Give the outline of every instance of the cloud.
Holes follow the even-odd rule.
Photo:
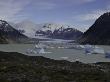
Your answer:
[[[26,14],[31,14],[29,13],[24,12],[23,14],[23,10],[29,5],[30,8],[34,7],[34,9],[32,9],[37,11],[38,10],[44,11],[42,10],[52,10],[53,9],[54,10],[56,8],[61,7],[62,3],[63,4],[67,5],[67,3],[72,4],[71,2],[76,3],[74,4],[79,3],[77,4],[82,3],[87,3],[95,1],[96,0],[67,0],[69,1],[61,0],[54,0],[56,1],[48,0],[0,0],[0,19],[2,19],[12,21],[17,20],[24,19],[28,18]]]
[[[107,12],[107,10],[103,10],[99,9],[101,10],[95,10],[85,14],[81,14],[77,15],[74,17],[73,16],[73,20],[74,20],[78,23],[80,24],[78,25],[77,25],[79,30],[83,31],[83,32],[87,30],[93,23],[94,21],[106,12]]]
[[[82,3],[88,3],[96,1],[97,0],[77,0],[80,1]]]
[[[72,18],[75,19],[76,19],[76,20],[81,22],[82,21],[93,21],[100,17],[101,15],[107,12],[110,12],[110,5],[109,4],[105,4],[107,5],[102,9],[97,9],[96,11],[96,9],[87,13],[77,15],[74,17]],[[86,1],[90,1],[90,2],[95,0],[83,0]],[[108,1],[108,3],[109,3],[109,2]]]
[[[35,3],[34,2],[34,7],[35,5],[36,9],[41,10],[50,10],[56,8],[58,6],[56,4],[48,1],[41,1],[43,0],[39,1]]]
[[[37,8],[35,9],[42,10],[48,10],[57,8],[63,6],[68,6],[73,5],[71,6],[76,5],[78,5],[86,3],[88,3],[96,1],[97,0],[34,0],[33,2],[33,6]]]
[[[30,0],[0,0],[0,19],[9,20],[13,20],[11,19],[16,18],[16,14],[17,14],[24,9],[25,6],[29,4]]]
[[[90,26],[91,25],[83,25],[79,26],[77,25],[78,28],[77,29],[83,32],[87,31]]]
[[[82,4],[94,2],[97,0],[73,0],[73,1],[76,5],[80,4],[78,5]]]
[[[94,2],[96,0],[81,0],[84,2]]]
[[[100,17],[100,16],[106,12],[108,11],[105,10],[95,10],[91,12],[86,14],[81,14],[74,17],[72,18],[75,19],[78,21],[83,21],[81,22],[86,21],[90,21],[95,20]]]

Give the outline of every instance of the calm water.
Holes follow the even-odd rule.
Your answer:
[[[42,56],[54,59],[61,60],[61,57],[70,57],[68,59],[69,61],[73,61],[80,60],[82,62],[87,63],[102,62],[110,62],[110,59],[105,58],[105,55],[103,54],[93,54],[89,55],[85,54],[84,50],[69,49],[47,49],[44,51],[48,51],[53,53],[43,54],[28,54],[26,55],[35,56]],[[0,44],[0,51],[13,52],[18,52],[26,54],[26,50],[30,48],[32,48],[35,46],[32,44]],[[104,48],[105,51],[110,51],[110,46],[99,46],[103,48]]]

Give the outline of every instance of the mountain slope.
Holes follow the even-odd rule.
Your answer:
[[[48,23],[40,24],[36,24],[30,21],[23,21],[23,22],[16,24],[14,27],[21,32],[27,36],[28,36],[32,38],[42,38],[40,37],[44,38],[48,38],[63,39],[75,39],[82,35],[82,32],[77,30],[70,26],[66,25],[57,24],[53,23]]]
[[[46,30],[43,31],[43,30],[38,30],[38,31],[36,31],[36,37],[37,35],[40,35],[40,36],[45,36],[50,38],[53,38],[53,39],[76,39],[78,38],[83,34],[81,31],[78,31],[77,29],[74,29],[75,28],[69,27],[69,26],[62,26],[58,28],[53,28],[53,29],[51,28],[51,26],[45,26],[45,25],[43,27],[45,26]],[[49,25],[51,25],[50,23]],[[53,29],[55,29],[53,30]],[[51,30],[52,29],[52,30]]]
[[[20,42],[25,39],[28,39],[28,37],[27,37],[19,32],[19,31],[15,29],[5,21],[4,20],[0,20],[0,43],[7,43]]]
[[[110,12],[106,12],[108,13],[105,13],[99,17],[96,21],[83,35],[79,41],[80,43],[87,44],[85,43],[94,44],[110,44]]]
[[[20,32],[29,37],[34,38],[35,38],[34,35],[35,37],[35,32],[36,32],[38,28],[37,29],[37,24],[35,24],[35,23],[31,21],[26,20],[19,23],[11,25]]]

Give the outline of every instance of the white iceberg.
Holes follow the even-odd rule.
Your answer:
[[[96,54],[104,54],[105,52],[102,48],[98,47],[96,47],[93,49],[93,53]]]
[[[95,46],[89,45],[85,45],[85,53],[88,54],[104,54],[105,52],[102,48]]]
[[[106,52],[105,54],[105,58],[110,58],[110,52]]]
[[[52,52],[45,52],[43,48],[39,51],[39,54],[43,54],[50,53]]]
[[[41,54],[52,53],[50,52],[45,52],[44,47],[43,49],[44,45],[40,44],[36,45],[35,46],[33,49],[27,49],[26,53],[29,54]]]

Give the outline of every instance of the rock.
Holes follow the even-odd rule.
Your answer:
[[[0,78],[0,82],[33,82],[109,82],[110,80],[110,63],[105,62],[105,63],[102,62],[90,65],[91,64],[86,64],[79,62],[71,62],[64,60],[55,60],[47,58],[40,56],[29,56],[22,54],[14,52],[0,52]],[[5,59],[5,61],[1,61],[3,59]],[[106,72],[102,70],[107,70]]]

